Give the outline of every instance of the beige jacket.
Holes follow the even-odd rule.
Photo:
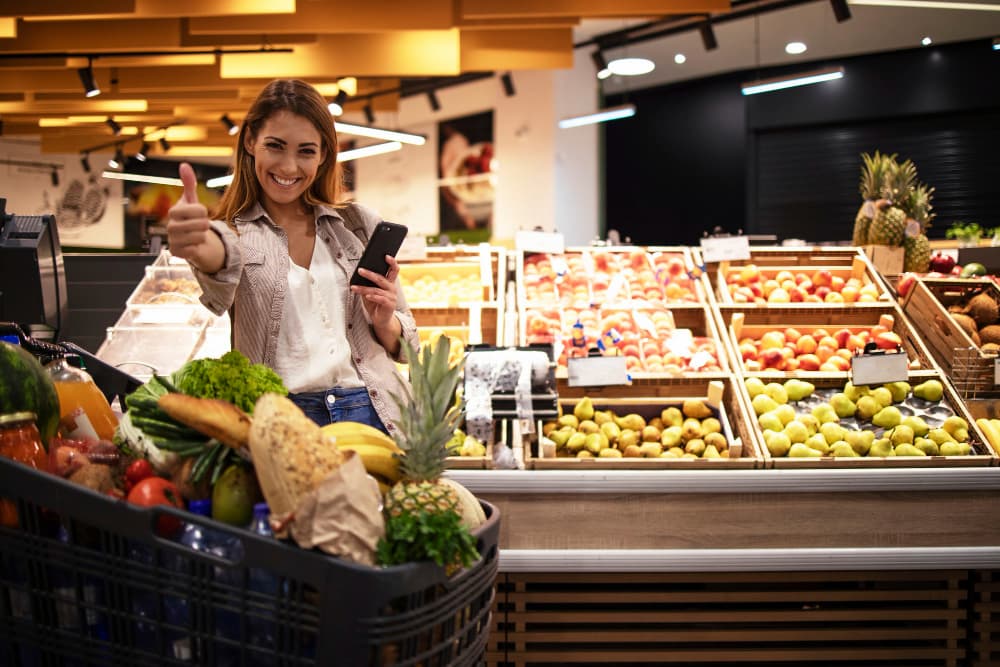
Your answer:
[[[226,262],[221,270],[211,275],[192,269],[203,291],[201,302],[218,316],[234,307],[233,337],[235,346],[254,363],[262,363],[273,368],[284,301],[290,260],[285,232],[272,222],[260,204],[235,219],[236,234],[223,221],[212,221],[212,228],[220,235],[226,250]],[[375,409],[384,424],[392,432],[400,411],[390,394],[409,396],[409,384],[399,373],[393,360],[375,337],[361,299],[349,291],[345,297],[346,334],[356,368],[368,391]],[[326,244],[337,267],[349,278],[361,256],[365,244],[380,217],[371,210],[355,203],[340,209],[322,206],[316,209],[317,241]],[[416,348],[418,344],[416,325],[397,280],[397,315],[402,327],[403,338]]]

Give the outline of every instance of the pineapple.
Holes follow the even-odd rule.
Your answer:
[[[895,155],[887,156],[875,151],[874,156],[862,154],[863,163],[859,190],[864,201],[856,216],[852,238],[852,244],[857,246],[866,245],[868,241],[868,230],[875,212],[874,203],[881,195],[884,180],[895,161]]]
[[[447,337],[442,336],[419,352],[403,341],[411,378],[412,396],[393,396],[401,411],[396,438],[403,453],[399,455],[401,478],[385,495],[386,536],[378,545],[378,561],[385,566],[429,559],[447,568],[469,565],[479,557],[473,537],[462,524],[459,508],[460,500],[456,490],[441,480],[449,445],[461,418],[463,406],[454,400],[462,371],[462,361],[449,365],[450,344]]]
[[[907,217],[907,213],[902,207],[909,197],[916,180],[916,169],[912,161],[908,160],[889,170],[883,186],[882,196],[885,201],[878,209],[870,225],[868,233],[868,242],[876,245],[899,246],[903,244]]]
[[[931,201],[934,189],[923,184],[918,184],[911,192],[904,204],[905,209],[911,218],[907,226],[907,233],[904,239],[904,271],[924,273],[929,269],[931,251],[929,241],[926,235],[926,230],[930,225],[930,220],[935,216],[931,211]]]

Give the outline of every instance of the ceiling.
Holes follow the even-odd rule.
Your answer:
[[[290,76],[306,78],[332,99],[341,88],[351,94],[345,107],[350,113],[370,104],[375,112],[395,110],[401,97],[493,72],[561,69],[573,66],[574,45],[590,52],[590,39],[627,30],[632,43],[607,50],[608,58],[621,54],[646,56],[657,64],[653,73],[639,77],[613,77],[602,82],[606,93],[651,86],[764,65],[808,61],[917,46],[925,34],[939,43],[1000,35],[1000,12],[887,8],[853,5],[851,19],[838,24],[827,0],[713,0],[367,0],[350,3],[315,0],[53,0],[44,1],[0,0],[0,111],[4,136],[40,136],[42,153],[109,152],[122,142],[127,153],[136,151],[143,137],[152,142],[151,154],[165,154],[157,139],[167,137],[171,156],[206,157],[230,150],[232,140],[219,118],[226,113],[238,124],[246,107],[267,79]],[[713,15],[719,48],[706,52],[690,16]],[[91,65],[102,95],[86,100],[77,70]],[[782,49],[793,38],[809,45],[805,54],[789,57]],[[732,17],[765,8],[778,1],[787,7],[744,18]],[[642,33],[669,30],[676,33],[655,39],[638,39]],[[111,116],[125,128],[116,136],[105,119]],[[674,64],[674,53],[686,54],[684,65]]]

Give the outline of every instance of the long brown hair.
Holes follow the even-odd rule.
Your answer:
[[[321,137],[321,147],[325,158],[318,168],[315,180],[303,197],[308,206],[323,205],[342,206],[342,171],[337,161],[338,142],[333,120],[322,94],[306,82],[295,79],[277,79],[267,84],[250,107],[241,126],[237,143],[233,180],[213,212],[213,217],[225,221],[232,226],[235,217],[252,207],[259,200],[261,189],[254,170],[254,157],[245,149],[248,138],[252,141],[272,115],[281,111],[287,111],[306,118],[315,126]]]

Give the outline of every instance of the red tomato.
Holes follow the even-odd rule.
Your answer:
[[[128,502],[138,505],[148,507],[160,505],[170,505],[184,510],[183,500],[179,491],[174,483],[164,478],[153,476],[142,480],[135,484],[128,494],[127,498]],[[156,529],[158,534],[163,537],[172,537],[180,531],[182,521],[175,517],[163,515],[158,517]]]
[[[152,477],[154,473],[151,464],[146,459],[137,459],[127,466],[125,473],[125,480],[133,486],[139,482],[147,478]]]

